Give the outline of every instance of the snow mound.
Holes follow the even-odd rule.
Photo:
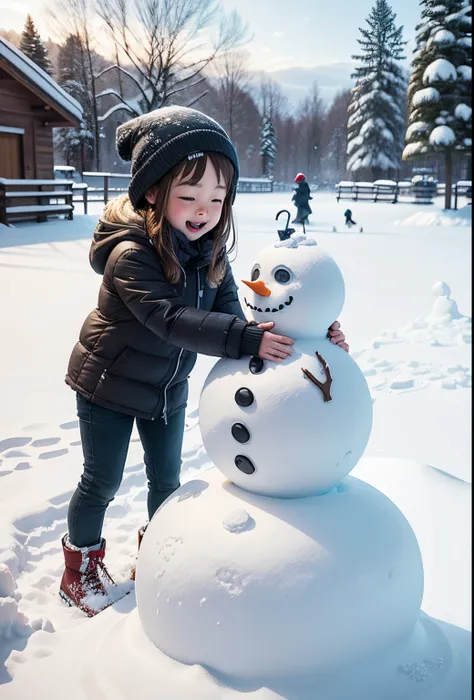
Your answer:
[[[441,226],[445,227],[460,226],[471,226],[471,218],[472,208],[470,204],[458,210],[446,210],[442,211],[438,210],[426,212],[420,211],[415,213],[404,219],[395,221],[393,224],[406,227],[417,226]]]
[[[284,247],[291,248],[297,248],[300,246],[314,246],[318,244],[313,238],[308,238],[304,235],[300,235],[298,236],[293,236],[286,240],[275,243],[276,248]]]
[[[28,619],[18,610],[18,606],[16,590],[16,583],[8,567],[4,564],[0,563],[0,642],[4,640],[9,640],[16,637],[25,637],[31,635],[31,629],[28,623]]]
[[[187,499],[185,518],[179,488],[151,520],[140,547],[137,564],[136,588],[138,612],[146,635],[155,646],[182,663],[204,665],[212,671],[240,678],[296,676],[302,673],[329,670],[377,653],[411,632],[418,618],[423,591],[423,569],[416,537],[402,514],[386,496],[362,481],[349,476],[337,489],[323,497],[270,499],[241,489],[224,479],[217,469],[211,469],[202,477],[208,484],[198,498]],[[255,527],[237,535],[221,524],[234,519],[238,504],[255,521]],[[269,547],[269,542],[278,542],[278,547]]]

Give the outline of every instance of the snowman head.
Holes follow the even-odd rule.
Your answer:
[[[345,288],[341,271],[333,259],[315,241],[304,236],[294,236],[263,250],[258,256],[252,267],[249,280],[242,280],[247,287],[241,288],[242,306],[248,319],[256,322],[273,321],[275,325],[274,331],[295,338],[314,337],[326,335],[328,328],[337,318],[343,308]]]

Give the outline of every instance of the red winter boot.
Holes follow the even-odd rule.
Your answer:
[[[89,618],[116,602],[122,596],[114,590],[118,588],[114,583],[103,562],[106,541],[102,539],[99,547],[71,548],[66,545],[66,535],[62,540],[65,562],[65,570],[62,577],[59,594],[62,599],[70,606],[76,606],[85,612]]]
[[[140,549],[141,543],[145,532],[147,527],[147,525],[143,525],[138,531],[138,550]],[[130,575],[130,579],[135,582],[136,570],[136,566],[133,566]]]

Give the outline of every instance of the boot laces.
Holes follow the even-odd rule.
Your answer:
[[[104,593],[104,589],[108,582],[113,584],[114,582],[107,569],[101,557],[94,557],[89,560],[89,565],[85,574],[85,583],[90,590],[95,593]]]

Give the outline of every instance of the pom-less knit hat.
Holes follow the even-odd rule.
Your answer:
[[[123,160],[132,162],[129,195],[132,205],[136,208],[141,204],[147,191],[154,185],[172,168],[184,159],[194,159],[206,152],[217,152],[227,157],[234,167],[234,177],[231,186],[231,201],[234,201],[239,173],[238,157],[235,149],[223,128],[211,118],[196,110],[178,106],[172,106],[158,109],[133,119],[118,127],[116,134],[117,151]]]
[[[299,184],[300,183],[304,181],[306,179],[304,174],[302,173],[298,173],[294,179],[294,182]]]

